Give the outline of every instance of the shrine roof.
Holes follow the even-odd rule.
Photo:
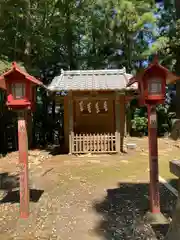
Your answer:
[[[128,88],[126,87],[128,83],[130,78],[132,78],[132,75],[127,73],[125,68],[121,68],[123,69],[118,69],[96,70],[77,70],[67,71],[61,70],[61,75],[55,77],[52,81],[47,88],[51,91],[76,91],[97,90],[113,90],[113,91],[125,89],[132,89],[136,90],[137,88],[137,83],[136,83],[132,85]]]

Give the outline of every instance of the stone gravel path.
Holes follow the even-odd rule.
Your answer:
[[[0,195],[1,202],[0,207],[0,239],[5,240],[29,240],[39,239],[66,240],[70,239],[77,240],[126,240],[131,239],[135,240],[140,239],[152,240],[163,239],[163,234],[162,229],[153,229],[148,225],[144,223],[144,213],[149,209],[148,200],[148,164],[146,151],[146,147],[142,142],[143,150],[138,148],[136,152],[131,152],[125,155],[111,156],[86,156],[82,157],[72,156],[52,156],[44,151],[30,151],[29,155],[30,169],[29,174],[30,178],[31,198],[30,208],[31,212],[29,219],[25,220],[19,218],[19,205],[17,188],[13,189],[13,193],[7,194],[7,191],[1,190]],[[0,160],[0,168],[2,173],[7,172],[6,179],[12,179],[14,175],[18,174],[18,167],[17,163],[18,153],[13,153]],[[169,218],[174,208],[176,198],[161,186],[161,195],[163,212]],[[138,168],[136,158],[139,163]]]

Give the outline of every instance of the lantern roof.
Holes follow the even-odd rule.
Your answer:
[[[4,89],[5,91],[6,89],[6,77],[11,74],[15,72],[16,72],[24,76],[25,78],[26,79],[32,83],[36,85],[44,86],[43,85],[43,83],[41,81],[27,73],[26,71],[19,67],[17,63],[13,61],[11,69],[6,72],[0,76],[0,88]]]
[[[158,69],[164,73],[166,77],[166,84],[170,84],[175,83],[178,79],[179,81],[180,77],[178,76],[177,76],[166,68],[164,67],[160,64],[159,63],[157,57],[155,57],[154,61],[150,64],[149,64],[147,68],[146,68],[140,72],[138,73],[130,79],[127,85],[127,87],[131,86],[132,85],[136,82],[140,82],[145,74],[149,71],[155,69],[157,70]]]

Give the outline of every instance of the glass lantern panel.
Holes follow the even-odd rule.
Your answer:
[[[14,99],[24,99],[25,95],[25,84],[23,83],[14,83],[16,84],[12,84],[12,92]]]
[[[151,95],[158,95],[162,93],[162,80],[160,79],[150,79],[148,83],[148,94]]]

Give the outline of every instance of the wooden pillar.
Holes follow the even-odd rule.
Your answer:
[[[128,136],[127,135],[127,122],[126,111],[126,107],[127,107],[125,102],[124,107],[124,137]]]
[[[120,116],[120,151],[123,152],[124,152],[124,142],[125,128],[126,124],[125,123],[126,119],[125,115],[126,115],[125,95],[123,92],[122,95],[121,93],[119,97],[120,103],[120,110],[119,108]]]
[[[69,99],[68,97],[69,102],[68,100],[69,117],[69,154],[72,154],[73,150],[73,142],[72,140],[74,132],[73,131],[73,104],[72,93],[71,90],[68,94]]]
[[[19,111],[18,114],[18,136],[19,154],[20,174],[20,217],[23,218],[28,218],[29,214],[29,193],[28,174],[28,143],[27,124],[26,120],[27,118],[27,112],[23,111]]]
[[[55,125],[56,111],[56,93],[55,91],[52,95],[52,119],[53,127]],[[50,140],[54,145],[55,141],[54,143],[55,138],[54,135],[54,131],[52,131],[50,135]]]
[[[69,105],[68,96],[65,96],[64,99],[64,152],[68,153],[69,151],[69,114],[68,110],[69,111],[68,107]]]
[[[116,150],[119,154],[120,150],[120,111],[119,96],[117,92],[116,91],[115,104],[115,120],[116,130],[115,134],[116,138]]]
[[[125,136],[129,136],[130,135],[131,125],[131,118],[130,114],[131,116],[131,111],[130,107],[131,97],[129,97],[128,94],[125,98]]]

